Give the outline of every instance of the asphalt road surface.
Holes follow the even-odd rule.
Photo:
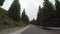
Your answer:
[[[54,30],[46,30],[34,25],[30,25],[30,27],[20,34],[60,34],[60,31]]]

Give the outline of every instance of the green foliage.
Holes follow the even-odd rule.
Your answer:
[[[0,8],[0,25],[13,25],[14,21],[7,16],[6,17],[7,11],[2,8]]]
[[[51,2],[47,1],[49,0],[44,0],[45,2],[44,3],[44,7],[42,9],[42,17],[43,19],[42,20],[43,26],[49,26],[47,25],[51,23],[49,23],[50,19],[55,15],[53,15],[54,13],[54,8]]]
[[[30,20],[30,24],[39,25],[39,23],[37,23],[37,22],[34,18],[31,22]]]
[[[40,25],[41,25],[41,10],[42,10],[40,6],[39,7],[39,8],[37,16],[37,24]]]
[[[54,12],[55,14],[54,9],[54,7],[52,3],[50,2],[48,1],[50,0],[44,0],[43,7],[41,7],[43,8],[39,7],[37,18],[37,21],[38,25],[45,26],[47,26],[53,22],[50,22],[53,17],[54,17]]]
[[[60,18],[58,17],[60,17],[60,1],[59,0],[55,0],[56,12],[56,17]]]
[[[4,9],[3,8],[0,8],[0,26],[2,25],[8,25],[3,27],[7,27],[7,26],[19,26],[20,27],[20,26],[26,26],[27,24],[25,24],[25,22],[23,22],[22,20],[21,21],[15,21],[13,20],[7,16],[7,11]],[[0,28],[1,28],[1,27]]]
[[[22,21],[26,22],[28,25],[29,19],[25,12],[25,8],[22,13]]]
[[[54,22],[55,20],[54,25],[56,26],[60,26],[60,1],[59,0],[55,0],[55,13]]]
[[[20,7],[19,0],[14,0],[11,6],[8,11],[8,16],[11,18],[16,21],[20,20]]]
[[[59,26],[60,26],[60,1],[59,0],[55,0],[55,6],[53,6],[51,2],[48,1],[50,0],[44,0],[43,6],[45,6],[41,8],[39,7],[37,18],[37,21],[38,25],[43,26],[56,26],[54,27]],[[55,7],[55,8],[54,9],[54,7]]]
[[[7,11],[6,10],[0,7],[0,28],[9,27],[10,25],[12,28],[13,26],[15,27],[15,26],[24,26],[28,24],[25,24],[25,22],[23,22],[22,20],[20,20],[20,5],[18,0],[14,0],[10,8],[9,8],[9,10]],[[27,19],[26,20],[28,21]],[[1,1],[1,0],[0,0]],[[28,18],[28,17],[27,18]]]
[[[2,6],[4,1],[6,0],[0,0],[0,6]]]

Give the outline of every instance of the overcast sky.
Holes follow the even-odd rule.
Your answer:
[[[21,6],[21,10],[23,10],[25,7],[26,13],[29,17],[31,21],[34,17],[35,20],[37,17],[37,15],[39,4],[42,8],[43,6],[43,0],[19,0]],[[5,0],[5,1],[2,7],[7,10],[8,10],[13,1],[14,0]],[[54,3],[54,0],[50,0],[50,1]]]

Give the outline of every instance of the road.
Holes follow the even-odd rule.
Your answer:
[[[46,30],[34,25],[30,25],[30,27],[20,34],[60,34],[60,31],[54,30]]]
[[[25,26],[27,27],[20,27],[12,28],[4,29],[0,29],[0,34],[22,34],[20,33],[24,31],[28,28],[29,28],[30,25]]]
[[[12,28],[6,29],[0,29],[0,34],[7,34],[14,33],[16,30],[16,32],[22,29],[23,28],[17,27],[16,28]]]
[[[15,28],[11,29],[13,28],[9,29],[4,29],[4,31],[0,31],[0,34],[60,34],[60,31],[54,30],[47,30],[43,29],[39,26],[31,25],[32,24],[25,26],[27,27],[19,28]]]

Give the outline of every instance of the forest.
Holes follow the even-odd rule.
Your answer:
[[[0,28],[5,28],[14,27],[18,27],[25,26],[29,24],[29,19],[25,12],[25,8],[23,11],[21,17],[20,15],[20,10],[21,12],[20,8],[21,9],[20,5],[19,0],[14,0],[10,7],[8,11],[3,8],[2,9],[2,5],[3,5],[5,0],[0,0]]]
[[[34,18],[31,22],[30,23],[41,26],[50,27],[60,27],[60,1],[59,0],[55,0],[55,5],[54,5],[48,0],[44,0],[42,9],[40,5],[39,7],[37,17],[36,21]]]
[[[25,9],[23,10],[22,15],[20,14],[21,10],[21,6],[20,5],[19,0],[14,0],[10,7],[8,11],[1,7],[4,3],[5,0],[0,0],[0,28],[8,27],[12,26],[10,27],[19,26],[24,26],[29,24],[29,23],[41,26],[50,27],[60,27],[60,11],[59,13],[60,9],[60,1],[59,0],[55,0],[55,5],[54,5],[48,0],[44,0],[43,5],[42,9],[40,5],[39,7],[37,17],[36,21],[34,18],[32,21],[29,21],[29,18],[26,13]]]

